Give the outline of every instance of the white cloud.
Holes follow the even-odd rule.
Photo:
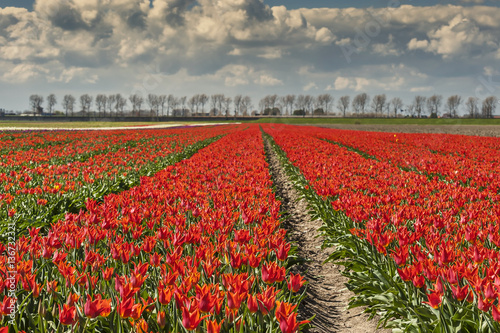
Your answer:
[[[408,49],[411,50],[415,50],[420,49],[427,50],[429,46],[429,42],[426,40],[417,40],[417,38],[412,38],[408,44]]]
[[[283,81],[266,74],[263,74],[258,77],[258,78],[254,80],[254,83],[264,86],[272,86],[283,85]]]
[[[304,86],[303,90],[306,91],[317,90],[318,88],[317,84],[315,82],[311,82],[309,83],[305,86]]]
[[[412,92],[426,92],[434,90],[435,89],[431,86],[424,86],[420,87],[413,87],[409,90]]]
[[[500,68],[500,8],[491,6],[465,6],[455,5],[417,6],[405,5],[393,9],[323,8],[289,10],[284,6],[269,7],[260,0],[154,0],[151,9],[148,0],[36,0],[34,12],[12,7],[0,8],[0,98],[9,100],[5,87],[24,87],[33,93],[53,89],[74,90],[127,92],[150,76],[146,66],[159,67],[153,78],[161,77],[162,82],[154,88],[163,93],[193,94],[195,89],[225,92],[267,94],[270,87],[280,94],[311,92],[318,88],[345,93],[366,91],[372,94],[383,92],[400,94],[432,86],[445,90],[452,86],[455,90],[472,82],[487,69]],[[356,45],[366,37],[368,24],[380,24],[378,33],[370,33],[363,48]],[[353,52],[350,64],[345,60],[341,47],[349,47]],[[476,82],[469,88],[463,88],[465,94],[473,94]]]
[[[337,90],[343,90],[349,87],[350,85],[350,81],[348,78],[342,77],[337,77],[334,84],[334,89]]]

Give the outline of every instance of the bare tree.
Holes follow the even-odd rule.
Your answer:
[[[232,98],[228,97],[226,99],[225,97],[223,101],[224,105],[226,119],[227,118],[229,117],[230,107],[230,106],[232,102]]]
[[[316,99],[319,108],[323,109],[324,113],[327,114],[328,114],[331,108],[334,98],[329,94],[320,94]]]
[[[63,101],[63,106],[65,110],[66,114],[66,117],[68,117],[68,114],[70,111],[72,116],[73,114],[75,101],[76,101],[74,97],[72,95],[68,94],[64,96]]]
[[[304,115],[305,117],[306,107],[307,107],[306,96],[304,95],[299,95],[296,99],[295,103],[296,109],[302,111],[302,115]]]
[[[182,114],[182,110],[179,110],[179,106],[181,105],[181,99],[179,98],[175,98],[174,101],[174,108],[176,116],[181,116]]]
[[[199,95],[197,94],[198,95],[193,95],[188,101],[188,107],[189,107],[191,111],[191,115],[193,115],[197,113],[197,109],[199,101]]]
[[[87,112],[90,116],[90,109],[93,101],[93,97],[87,94],[85,94],[80,96],[80,101],[81,109],[83,112]]]
[[[127,103],[127,99],[122,96],[120,95],[122,94],[116,94],[116,106],[115,104],[117,114],[120,113],[123,117],[124,112],[124,108]]]
[[[416,116],[415,115],[415,104],[413,103],[409,105],[408,104],[407,110],[408,114],[412,117]]]
[[[374,95],[372,102],[372,108],[376,115],[382,114],[384,109],[386,105],[386,99],[387,99],[385,94]]]
[[[494,96],[490,96],[485,99],[482,104],[482,116],[485,118],[493,118],[494,113],[496,109],[498,102],[498,98]]]
[[[175,108],[176,100],[176,98],[171,94],[169,94],[167,98],[167,116],[168,118],[170,109],[172,109],[172,115]]]
[[[313,107],[315,103],[316,99],[314,96],[310,95],[306,95],[305,97],[305,101],[306,111],[311,114],[313,114]]]
[[[415,95],[413,106],[414,104],[414,109],[416,113],[418,118],[421,118],[422,113],[425,111],[424,106],[424,105],[426,101],[426,97],[418,95],[416,97]]]
[[[402,109],[403,105],[402,99],[398,97],[394,97],[390,102],[390,106],[391,106],[390,110],[394,113],[394,117],[397,117],[397,112]]]
[[[340,98],[337,103],[337,108],[343,115],[343,117],[346,117],[346,112],[348,109],[350,102],[350,96],[346,95],[341,97]]]
[[[243,115],[248,115],[249,108],[250,110],[252,106],[252,104],[250,96],[246,96],[242,99],[241,104],[241,108]]]
[[[129,96],[129,99],[131,103],[132,107],[132,111],[135,115],[136,111],[140,115],[141,108],[144,101],[143,97],[139,94],[134,94]]]
[[[432,118],[434,114],[436,118],[438,116],[439,116],[440,111],[439,110],[440,107],[442,102],[442,97],[441,95],[437,95],[435,94],[427,99],[427,108]]]
[[[458,117],[458,109],[462,102],[462,98],[458,95],[452,95],[454,96],[450,96],[447,101],[447,109],[449,112],[451,117],[455,118]]]
[[[295,102],[296,96],[294,95],[287,95],[285,98],[285,102],[287,115],[291,114],[293,110],[292,111]]]
[[[274,94],[275,95],[267,95],[269,104],[268,107],[273,110],[278,102],[278,95]]]
[[[153,117],[156,113],[157,115],[158,105],[158,96],[154,94],[148,94],[148,96],[146,100],[150,108],[150,116]]]
[[[199,102],[201,106],[202,112],[203,113],[205,113],[205,106],[209,99],[207,95],[205,94],[200,94],[199,98]]]
[[[278,98],[278,104],[279,104],[281,109],[283,110],[283,114],[287,115],[289,114],[288,109],[287,101],[286,96],[282,96]]]
[[[181,106],[181,112],[182,116],[186,116],[186,103],[187,97],[185,96],[183,96],[179,98],[179,103]]]
[[[107,101],[107,105],[110,115],[111,116],[114,109],[115,109],[116,99],[116,95],[112,94],[110,96],[109,94]]]
[[[35,95],[31,95],[29,99],[31,107],[32,107],[34,113],[41,113],[43,112],[43,108],[41,106],[44,100],[43,96],[34,94]]]
[[[105,115],[106,108],[107,102],[107,96],[102,94],[98,94],[96,97],[96,106],[98,111],[99,117],[104,109],[104,117]]]
[[[357,115],[358,113],[359,115],[360,111],[363,116],[365,113],[365,112],[368,100],[368,95],[365,93],[360,93],[354,97],[352,104],[353,109]]]
[[[54,106],[55,106],[57,102],[56,97],[54,94],[50,94],[47,98],[47,102],[48,110],[49,114],[52,115]]]
[[[474,97],[469,97],[465,104],[470,118],[477,118],[479,115],[479,111],[478,102],[479,102],[478,98]]]
[[[218,99],[218,95],[214,94],[210,96],[210,114],[216,115],[217,105]]]
[[[167,96],[163,94],[158,96],[158,106],[161,110],[161,115],[163,118],[164,114],[165,106],[166,106],[167,102]]]
[[[235,116],[235,117],[239,115],[241,110],[242,100],[243,102],[243,96],[241,95],[236,95],[234,98]]]
[[[211,96],[211,112],[212,112],[214,116],[221,114],[222,114],[223,107],[225,99],[225,98],[224,94],[215,94]]]

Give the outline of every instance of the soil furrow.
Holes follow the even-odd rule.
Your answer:
[[[301,273],[309,282],[306,299],[301,303],[299,310],[299,319],[304,320],[314,316],[313,327],[305,331],[313,333],[334,332],[339,333],[390,332],[390,330],[378,329],[376,319],[370,321],[368,314],[363,313],[363,308],[348,309],[349,299],[354,295],[346,288],[347,278],[342,275],[339,267],[330,263],[323,264],[334,249],[322,250],[323,238],[318,231],[322,224],[321,220],[312,220],[308,213],[307,201],[300,197],[280,163],[270,143],[265,139],[265,148],[270,168],[272,179],[278,195],[282,202],[282,207],[286,214],[286,220],[284,226],[287,230],[291,242],[297,244],[299,251],[298,255],[307,261],[294,267],[295,273]]]

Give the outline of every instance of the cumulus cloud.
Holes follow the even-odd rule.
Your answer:
[[[267,74],[261,74],[258,78],[254,80],[254,83],[264,86],[272,86],[283,85],[283,81],[280,80]]]
[[[454,83],[457,77],[472,77],[472,81],[487,68],[499,68],[500,61],[500,7],[447,5],[419,6],[403,5],[397,8],[321,8],[288,10],[285,6],[270,7],[261,0],[120,0],[36,0],[33,11],[15,7],[0,8],[0,88],[12,84],[30,84],[38,79],[36,89],[47,82],[64,88],[94,85],[96,90],[112,85],[113,90],[132,89],[134,79],[140,81],[148,75],[147,65],[155,67],[164,87],[177,91],[181,83],[169,85],[171,80],[182,80],[189,91],[195,82],[233,91],[239,89],[267,93],[269,89],[284,93],[323,90],[348,92],[371,91],[406,91],[432,86],[443,77]]]
[[[408,49],[420,49],[442,55],[444,57],[449,57],[459,55],[468,54],[471,48],[476,47],[496,49],[498,41],[496,37],[487,32],[481,31],[477,23],[459,14],[451,19],[448,24],[444,24],[435,30],[428,33],[430,41],[425,40],[419,41],[413,38],[408,45]]]

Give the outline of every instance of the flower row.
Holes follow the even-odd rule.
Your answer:
[[[305,281],[300,276],[287,273],[287,260],[291,249],[280,226],[280,203],[275,197],[264,153],[262,136],[256,125],[244,131],[234,131],[185,160],[168,167],[151,177],[142,177],[140,185],[123,192],[106,196],[103,202],[87,201],[86,209],[74,214],[66,214],[65,218],[53,224],[47,234],[37,228],[31,228],[28,236],[21,237],[16,243],[15,266],[17,273],[13,282],[9,278],[9,256],[2,250],[0,269],[4,296],[0,310],[4,316],[3,323],[8,324],[8,307],[12,299],[8,289],[14,284],[18,314],[15,318],[16,329],[29,331],[78,327],[79,331],[132,332],[178,332],[196,330],[208,332],[298,332],[300,324],[297,320],[297,305],[301,297],[299,292]]]
[[[290,126],[268,125],[263,129],[271,135],[293,164],[300,170],[319,196],[330,202],[334,210],[343,212],[354,222],[346,233],[353,235],[373,248],[368,261],[376,262],[377,254],[389,259],[395,269],[391,278],[407,282],[418,291],[422,301],[434,309],[442,310],[444,299],[453,310],[448,319],[455,318],[467,308],[471,317],[479,316],[474,323],[478,328],[483,320],[498,328],[494,321],[500,321],[500,280],[497,275],[500,270],[500,238],[499,234],[500,198],[498,194],[450,182],[445,182],[397,167],[398,163],[383,159],[375,160],[335,144],[314,137],[318,135],[315,131]],[[326,130],[321,134],[338,143],[335,130],[330,133]],[[354,132],[349,132],[353,137],[349,138],[350,142],[363,140]],[[348,134],[341,133],[344,143]],[[404,296],[411,299],[411,293]],[[371,145],[376,146],[378,142],[374,141]]]

